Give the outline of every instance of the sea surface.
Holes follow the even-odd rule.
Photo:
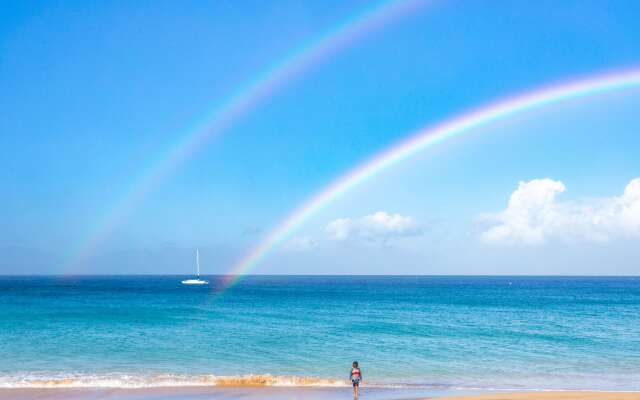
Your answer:
[[[640,390],[640,277],[421,277],[367,276],[347,277],[251,276],[223,291],[224,276],[209,276],[210,286],[184,286],[181,276],[84,276],[80,277],[0,277],[0,388],[150,388],[203,386],[278,387],[285,386],[345,388],[352,360],[359,360],[367,386],[374,391],[392,390],[425,393],[450,390],[553,389]]]

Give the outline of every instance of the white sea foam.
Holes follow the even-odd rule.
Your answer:
[[[196,375],[178,374],[141,374],[111,373],[109,374],[55,374],[47,375],[30,374],[0,375],[0,389],[39,389],[58,388],[62,389],[87,388],[132,389],[155,388],[203,387],[315,387],[319,388],[344,387],[350,386],[349,381],[311,376],[293,376],[262,374],[255,374],[226,376],[207,374]],[[367,386],[382,389],[439,390],[496,392],[505,391],[580,391],[639,392],[633,390],[607,389],[592,387],[577,388],[510,386],[496,387],[470,384],[466,385],[429,383],[431,384],[378,382],[367,382]]]
[[[114,374],[95,375],[86,374],[66,374],[62,375],[0,375],[0,388],[146,388],[179,387],[231,386],[246,387],[258,387],[263,386],[286,387],[336,387],[347,386],[347,382],[342,380],[330,379],[306,376],[247,375],[229,376],[203,375],[162,374],[150,375]]]

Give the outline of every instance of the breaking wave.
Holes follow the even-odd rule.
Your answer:
[[[347,381],[343,380],[330,379],[308,376],[276,376],[268,374],[258,375],[253,374],[232,376],[167,374],[147,375],[114,374],[98,375],[72,375],[43,376],[32,375],[24,376],[0,376],[0,388],[145,388],[178,387],[205,387],[209,386],[226,387],[264,387],[268,386],[279,387],[338,387],[347,386]]]

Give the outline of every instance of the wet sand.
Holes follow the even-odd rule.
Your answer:
[[[232,399],[253,400],[349,400],[353,399],[351,387],[320,388],[316,387],[180,387],[176,388],[113,389],[105,388],[90,389],[86,388],[6,389],[0,389],[0,400],[18,399],[29,400],[153,400],[217,400],[221,399],[228,400]],[[431,391],[403,389],[368,388],[364,387],[362,391],[361,400],[396,400],[419,399],[427,397],[432,398],[439,398],[456,394],[449,390],[444,391],[430,390]]]
[[[352,399],[351,388],[268,387],[217,388],[213,387],[184,387],[182,388],[107,389],[89,389],[85,388],[71,389],[0,389],[0,400],[18,399],[29,400],[167,400],[215,400],[220,399],[229,400],[233,399],[252,400],[292,400],[296,399],[315,400]],[[361,400],[427,400],[431,399],[446,400],[640,400],[640,392],[579,392],[575,391],[553,392],[508,392],[476,393],[472,394],[448,391],[434,391],[427,394],[423,391],[378,389],[371,388],[363,390]]]
[[[525,392],[503,393],[494,393],[476,396],[448,397],[442,400],[640,400],[640,392],[583,392],[563,391],[561,392]]]

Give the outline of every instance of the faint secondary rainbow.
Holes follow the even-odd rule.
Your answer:
[[[168,148],[168,152],[158,157],[138,179],[134,180],[128,191],[105,215],[102,220],[93,231],[86,235],[87,239],[81,244],[71,260],[68,270],[75,270],[93,253],[100,243],[104,242],[148,194],[152,190],[165,180],[167,176],[213,138],[275,92],[285,84],[334,53],[345,47],[359,38],[407,15],[430,2],[429,0],[388,0],[374,3],[372,7],[331,29],[321,36],[297,49],[240,88],[217,107],[196,126],[179,136],[179,140]]]
[[[255,247],[231,269],[228,275],[226,286],[232,285],[258,263],[308,219],[338,198],[354,188],[377,175],[382,171],[417,154],[421,151],[453,138],[466,134],[476,129],[521,113],[556,104],[565,101],[595,95],[606,92],[640,86],[640,68],[594,76],[584,79],[571,81],[549,86],[497,101],[461,114],[437,124],[424,128],[410,134],[404,139],[377,154],[365,162],[341,176],[311,198],[290,214]]]

